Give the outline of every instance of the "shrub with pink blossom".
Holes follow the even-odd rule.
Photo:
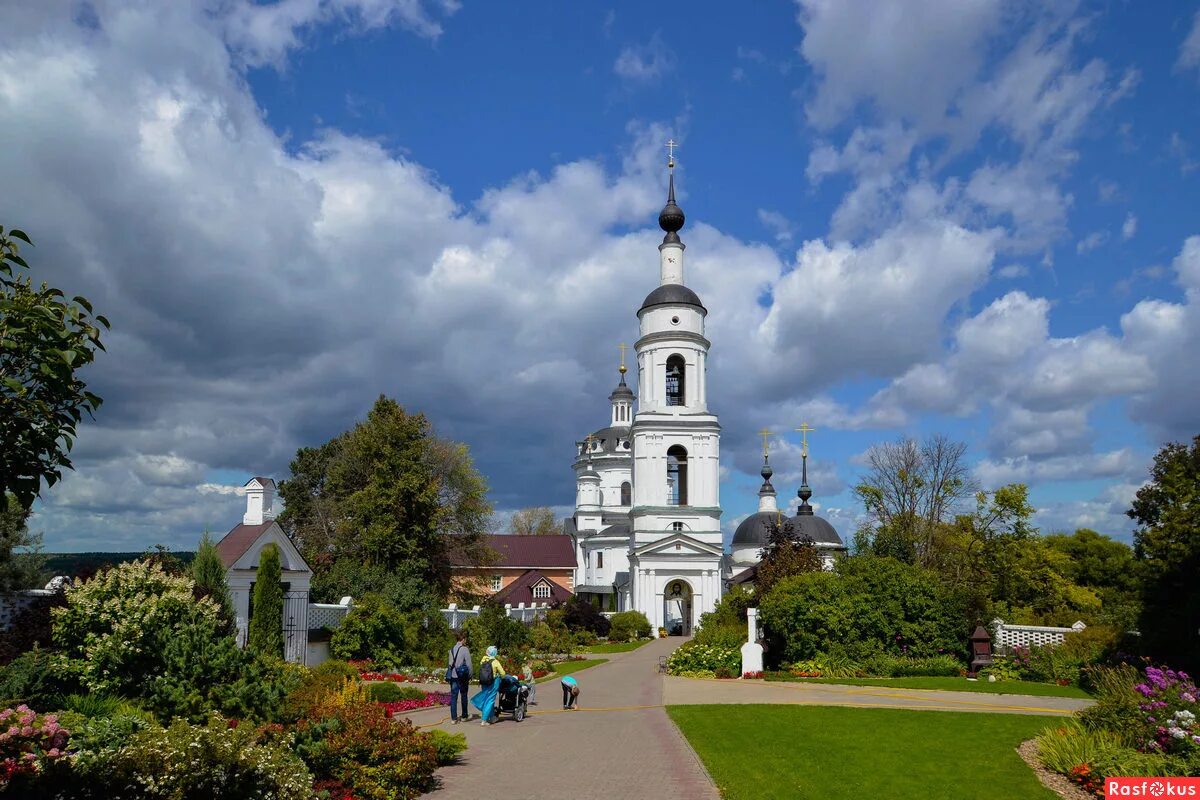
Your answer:
[[[55,769],[59,764],[66,765],[66,750],[70,732],[61,726],[54,714],[40,715],[25,705],[20,705],[15,708],[0,709],[0,792],[24,784],[31,784],[46,772]]]
[[[1142,698],[1138,707],[1143,714],[1148,731],[1144,748],[1148,752],[1176,753],[1185,754],[1200,748],[1200,727],[1197,723],[1197,713],[1200,709],[1197,705],[1197,687],[1187,673],[1166,668],[1146,667],[1144,680],[1133,688]]]

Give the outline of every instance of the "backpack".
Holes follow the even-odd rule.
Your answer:
[[[481,663],[479,678],[481,688],[488,688],[494,683],[494,673],[491,659],[486,659]]]
[[[451,653],[449,663],[446,672],[445,681],[450,682],[455,680],[464,681],[469,680],[470,674],[470,667],[466,664],[461,664],[455,667],[454,662],[462,645],[457,645]]]

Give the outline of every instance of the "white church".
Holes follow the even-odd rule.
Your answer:
[[[719,491],[720,424],[708,405],[707,360],[710,343],[705,334],[706,307],[684,281],[684,245],[679,235],[686,218],[675,199],[672,159],[667,203],[658,219],[665,236],[660,246],[660,285],[647,295],[638,312],[640,335],[634,347],[637,359],[637,396],[626,383],[623,357],[619,383],[610,396],[611,422],[575,444],[576,502],[574,515],[565,521],[565,531],[575,542],[577,565],[575,593],[598,603],[603,611],[636,610],[645,614],[655,629],[662,628],[669,634],[689,635],[697,626],[701,614],[712,610],[735,575],[753,567],[766,540],[769,516],[785,522],[777,508],[768,465],[758,511],[743,521],[734,535],[732,555],[724,552]],[[820,533],[813,540],[829,554],[845,549],[833,528],[808,507],[804,485],[799,529]]]

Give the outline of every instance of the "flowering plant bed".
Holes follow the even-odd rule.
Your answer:
[[[40,716],[25,705],[0,710],[0,791],[7,789],[9,785],[24,776],[35,777],[67,755],[66,746],[70,732],[58,724],[56,715],[50,714]]]
[[[761,671],[747,671],[741,676],[745,679],[761,679],[764,677],[764,673]]]
[[[397,670],[393,672],[385,673],[374,671],[360,671],[360,679],[364,681],[382,681],[420,683],[445,683],[445,672],[441,671],[418,668]]]
[[[391,717],[399,713],[441,706],[448,706],[450,702],[450,694],[441,692],[433,692],[420,699],[408,700],[380,703],[388,717]]]

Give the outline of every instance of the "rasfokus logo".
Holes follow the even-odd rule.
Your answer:
[[[1104,785],[1106,798],[1200,798],[1200,778],[1111,777],[1106,779]]]

